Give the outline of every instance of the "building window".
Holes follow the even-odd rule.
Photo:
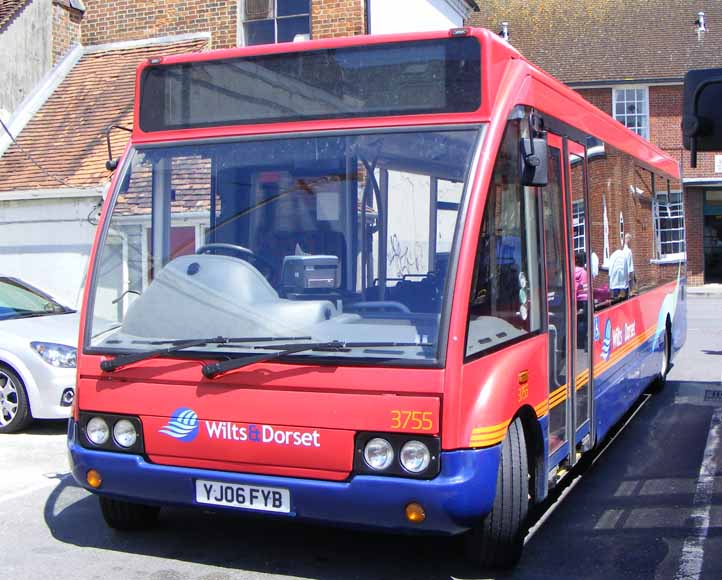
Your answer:
[[[584,252],[586,249],[586,229],[584,209],[584,200],[577,200],[572,203],[573,233],[573,245],[574,253]]]
[[[685,259],[685,231],[682,192],[658,191],[655,196],[654,209],[654,226],[656,253],[657,259]]]
[[[624,87],[613,89],[613,108],[614,118],[622,123],[630,129],[643,137],[649,140],[649,95],[647,87]]]
[[[310,38],[310,0],[240,0],[240,10],[242,22],[243,44],[250,45],[268,44],[294,41],[299,35],[304,38]]]

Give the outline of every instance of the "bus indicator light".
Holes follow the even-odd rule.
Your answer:
[[[86,480],[89,486],[97,490],[102,484],[102,476],[98,471],[94,469],[89,469],[86,475]]]
[[[449,36],[452,37],[465,37],[469,35],[470,31],[468,28],[455,28],[449,30]]]
[[[407,520],[413,523],[419,524],[425,521],[426,515],[425,511],[422,505],[416,502],[412,502],[407,505],[405,509],[405,512]]]
[[[524,370],[518,374],[518,382],[519,386],[518,393],[518,402],[521,402],[527,399],[529,395],[528,370]]]

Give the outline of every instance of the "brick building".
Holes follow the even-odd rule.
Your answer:
[[[0,52],[6,54],[13,47],[13,58],[0,59],[0,70],[7,81],[0,90],[0,117],[10,131],[0,130],[0,252],[3,275],[15,275],[48,291],[69,305],[78,305],[93,238],[98,208],[107,189],[110,175],[104,165],[106,153],[105,130],[111,124],[131,125],[135,66],[148,56],[267,43],[363,34],[443,29],[461,26],[477,6],[473,0],[249,0],[167,0],[156,2],[137,0],[0,0]],[[128,135],[118,130],[112,137],[114,151],[121,152]]]
[[[684,250],[688,260],[688,279],[690,284],[722,281],[722,154],[700,154],[696,170],[689,168],[689,153],[683,150],[681,142],[682,90],[683,75],[688,69],[722,67],[722,8],[717,0],[700,0],[692,5],[671,0],[627,2],[620,0],[590,1],[572,3],[544,0],[494,0],[479,4],[480,11],[471,15],[467,24],[500,30],[503,22],[507,23],[511,43],[533,62],[574,88],[598,107],[650,140],[680,161],[684,177],[682,184],[672,184],[672,195],[654,208],[664,207],[665,212],[656,216],[665,229],[657,259],[673,264]],[[704,28],[699,22],[698,11],[704,11]]]

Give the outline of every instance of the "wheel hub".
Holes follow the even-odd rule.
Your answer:
[[[18,407],[17,400],[17,391],[13,383],[8,375],[0,371],[0,425],[7,425],[13,420],[17,412]]]

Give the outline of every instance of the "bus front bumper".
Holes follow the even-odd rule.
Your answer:
[[[80,485],[92,492],[127,501],[157,505],[191,506],[206,509],[228,509],[264,515],[288,517],[353,527],[405,532],[454,534],[463,532],[492,509],[499,463],[499,446],[484,449],[441,452],[441,473],[432,480],[356,475],[343,482],[270,476],[159,465],[148,462],[143,456],[86,449],[79,444],[76,436],[77,424],[72,420],[69,424],[68,447],[73,476]],[[289,489],[291,501],[291,513],[285,514],[211,506],[195,502],[195,482],[199,479],[241,485]],[[423,505],[427,518],[421,523],[410,523],[405,516],[405,508],[411,501]],[[86,474],[92,468],[102,473],[102,486],[94,490],[86,483]]]

